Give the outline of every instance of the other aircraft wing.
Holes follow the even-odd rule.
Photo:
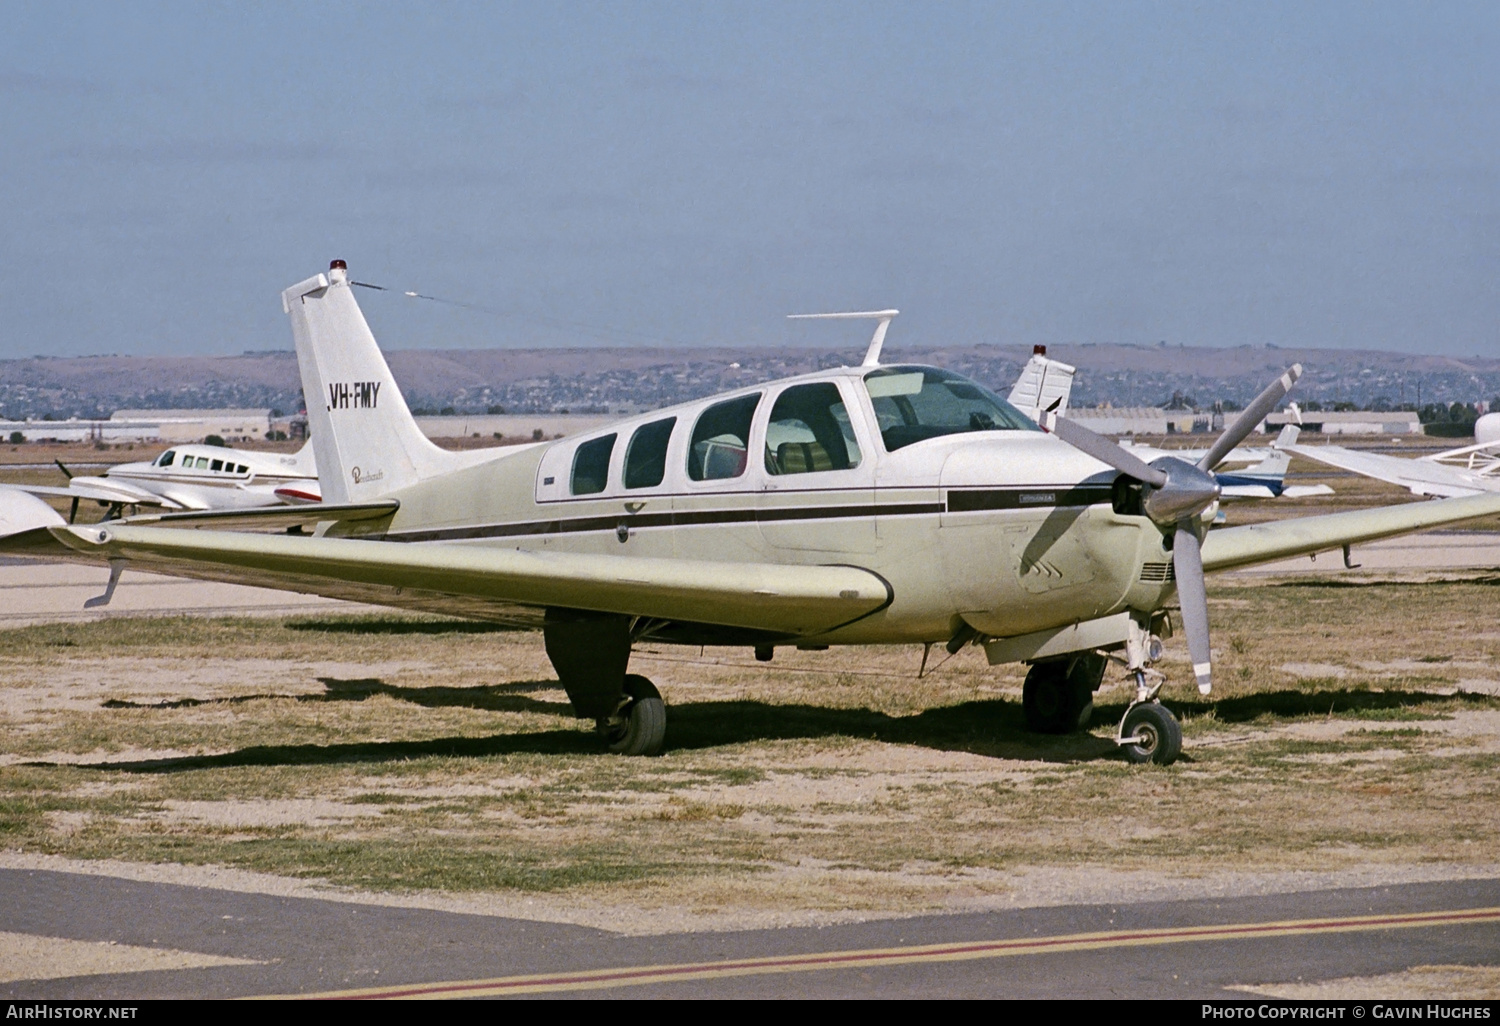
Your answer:
[[[525,551],[450,543],[398,543],[350,539],[189,530],[117,522],[95,525],[38,527],[0,540],[0,550],[33,557],[101,562],[175,576],[236,583],[503,622],[536,622],[540,609],[558,607],[752,630],[793,637],[826,632],[882,609],[894,599],[889,584],[877,573],[851,566],[798,566]]]
[[[129,484],[100,477],[72,477],[66,486],[46,486],[18,484],[8,486],[35,495],[44,495],[103,502],[112,504],[160,507],[168,509],[182,509],[182,505],[174,500]]]
[[[1326,445],[1313,446],[1300,444],[1287,447],[1290,452],[1338,468],[1405,487],[1417,495],[1447,497],[1469,496],[1500,491],[1500,481],[1466,469],[1426,459],[1415,459],[1351,450],[1340,446]]]

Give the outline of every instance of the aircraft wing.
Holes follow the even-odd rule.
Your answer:
[[[1500,490],[1500,482],[1456,467],[1423,459],[1406,458],[1352,450],[1340,446],[1324,445],[1312,446],[1299,444],[1286,447],[1288,451],[1337,468],[1405,487],[1417,495],[1446,497],[1469,496]]]
[[[8,486],[35,495],[44,495],[87,500],[94,500],[114,504],[162,507],[170,509],[182,508],[176,501],[134,486],[100,477],[73,477],[66,486],[44,486],[24,484],[16,484]]]
[[[1202,545],[1202,560],[1205,571],[1226,570],[1339,548],[1346,544],[1359,543],[1455,523],[1500,512],[1500,494],[1487,494],[1270,522],[1211,531]]]
[[[406,543],[162,528],[121,523],[40,527],[0,540],[0,551],[35,557],[99,562],[123,560],[126,568],[184,577],[250,585],[503,622],[536,620],[535,611],[552,606],[801,636],[825,632],[885,608],[893,598],[889,584],[874,572],[850,566],[795,566],[526,551],[452,543]]]

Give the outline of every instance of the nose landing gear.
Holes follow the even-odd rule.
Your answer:
[[[1132,619],[1130,634],[1126,646],[1127,668],[1135,674],[1136,692],[1122,719],[1116,741],[1130,762],[1169,765],[1181,754],[1181,728],[1174,715],[1156,698],[1166,678],[1150,666],[1163,652],[1162,640]]]

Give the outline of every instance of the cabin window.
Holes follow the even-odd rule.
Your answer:
[[[196,460],[195,469],[207,469],[209,463],[209,459],[205,457],[197,457]]]
[[[934,368],[914,367],[884,367],[866,374],[865,381],[885,448],[892,452],[911,444],[933,438],[957,433],[1002,430],[1041,430],[1028,417],[986,388],[960,375]]]
[[[727,479],[741,476],[746,468],[750,424],[761,397],[756,394],[719,403],[709,407],[701,414],[694,428],[688,455],[688,475],[694,481]]]
[[[169,450],[160,456],[157,462],[158,466],[163,468],[172,466],[176,454],[174,450]]]
[[[209,470],[213,471],[221,471],[223,468],[223,461],[215,459],[211,462]]]
[[[626,451],[623,479],[624,487],[628,489],[654,487],[660,485],[664,478],[668,444],[677,418],[673,417],[646,424],[637,429],[632,436]]]
[[[849,417],[837,385],[826,382],[791,387],[782,392],[775,402],[767,425],[765,459],[767,474],[778,475],[849,469],[859,465],[861,454]]]
[[[571,480],[571,494],[576,495],[596,494],[605,490],[610,460],[617,435],[611,434],[581,443],[575,452]]]
[[[248,467],[245,465],[238,465],[236,468],[236,472],[239,474],[244,474],[248,473]]]

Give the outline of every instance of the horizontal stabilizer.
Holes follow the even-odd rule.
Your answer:
[[[311,528],[321,523],[370,521],[391,517],[399,508],[399,500],[385,499],[362,503],[318,504],[147,514],[128,518],[117,523],[131,525],[224,530],[281,531],[298,528]]]

